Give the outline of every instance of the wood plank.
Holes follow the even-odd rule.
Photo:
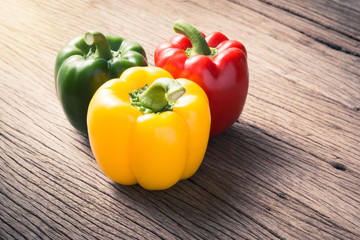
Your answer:
[[[242,188],[240,192],[236,191],[231,194],[236,194],[234,205],[242,209],[252,207],[257,210],[251,209],[251,213],[258,211],[258,214],[253,214],[254,218],[262,222],[269,221],[268,226],[273,225],[272,230],[287,239],[297,239],[314,238],[318,236],[315,229],[319,222],[323,222],[321,233],[324,239],[335,239],[342,235],[346,238],[354,239],[356,235],[352,235],[351,228],[344,227],[349,220],[345,219],[341,213],[335,211],[336,217],[330,217],[332,202],[338,202],[337,198],[342,199],[343,190],[339,189],[339,196],[326,199],[321,198],[321,203],[318,198],[312,198],[313,194],[317,196],[322,195],[337,185],[328,181],[337,170],[330,167],[317,166],[317,159],[289,146],[281,141],[268,141],[273,138],[262,130],[245,124],[234,126],[237,131],[228,131],[225,140],[221,139],[212,146],[211,154],[216,152],[218,161],[212,165],[219,168],[218,162],[224,162],[238,170],[230,171],[222,168],[226,175],[230,175],[229,182],[237,182]],[[354,200],[352,208],[356,211],[351,211],[355,216],[349,216],[351,225],[352,220],[357,219],[357,200]],[[321,176],[313,178],[317,168],[321,168]],[[247,204],[236,202],[244,198],[248,200]],[[241,146],[236,151],[231,148],[235,145]],[[238,155],[238,161],[232,160],[234,154]],[[219,141],[231,146],[225,148]],[[353,191],[357,191],[355,182]],[[260,205],[254,208],[254,202]],[[234,186],[227,182],[226,186]],[[281,220],[276,214],[282,215]],[[355,220],[355,227],[358,226]],[[276,162],[271,160],[276,158]],[[308,180],[314,178],[312,182]],[[274,213],[274,219],[271,218]]]
[[[0,40],[0,49],[3,54],[0,64],[0,189],[0,239],[34,239],[43,238],[72,239],[76,238],[97,239],[137,238],[142,239],[229,239],[234,238],[257,239],[360,239],[360,191],[358,182],[360,178],[360,153],[357,147],[360,143],[359,78],[358,57],[349,51],[341,51],[313,38],[318,24],[325,26],[325,20],[305,2],[302,6],[294,2],[279,2],[279,7],[272,2],[256,1],[234,3],[227,1],[188,1],[175,3],[166,1],[107,1],[98,2],[68,1],[16,1],[1,1],[0,7],[0,29],[4,36]],[[141,42],[148,54],[150,64],[153,64],[153,51],[159,42],[167,40],[173,35],[170,23],[181,17],[196,25],[206,33],[216,30],[227,33],[231,38],[243,41],[249,53],[250,81],[249,97],[241,120],[219,137],[211,140],[202,166],[195,176],[166,191],[154,192],[146,191],[137,186],[121,186],[113,183],[101,173],[91,152],[87,138],[76,132],[68,123],[55,96],[53,66],[57,52],[66,41],[90,28],[113,33]],[[338,39],[341,23],[334,27],[335,33],[324,27],[319,33],[329,34],[334,41],[353,42],[350,29],[356,29],[351,22],[340,31],[348,31]],[[335,17],[347,3],[334,3],[341,9],[330,14]],[[87,9],[80,15],[78,9]],[[312,13],[304,13],[302,9],[307,9]],[[294,26],[290,20],[298,21]]]
[[[252,69],[257,69],[267,71],[272,71],[279,76],[285,77],[320,93],[331,99],[338,101],[357,111],[359,107],[360,98],[359,69],[358,57],[349,54],[338,50],[332,51],[327,48],[334,49],[326,44],[314,40],[310,35],[306,34],[287,24],[287,23],[296,21],[296,16],[290,19],[291,14],[257,1],[246,1],[247,4],[236,2],[228,11],[229,16],[237,16],[237,12],[247,12],[243,10],[238,10],[236,4],[258,12],[261,16],[256,17],[257,21],[254,23],[254,17],[244,14],[244,22],[249,23],[249,28],[255,28],[256,33],[251,33],[251,36],[245,35],[244,39],[252,39],[252,41],[245,42],[251,52],[252,48],[257,51],[266,49],[266,55],[254,52],[249,54],[249,58]],[[302,21],[295,24],[300,26],[311,27],[315,25],[311,22]],[[279,16],[281,21],[276,20],[275,24],[273,16]],[[260,34],[261,38],[251,38],[252,35]],[[269,60],[278,64],[275,68],[273,64],[269,64]],[[236,22],[236,17],[229,19]],[[220,5],[213,9],[220,9]],[[355,45],[358,50],[358,41]],[[341,79],[347,79],[343,82]],[[228,32],[231,32],[230,27]]]
[[[331,48],[351,54],[358,57],[360,56],[359,44],[360,40],[360,29],[359,25],[360,19],[360,6],[355,3],[351,6],[335,1],[328,1],[324,0],[318,1],[291,1],[284,1],[262,0],[260,1],[248,1],[244,2],[238,1],[233,1],[237,4],[243,5],[259,13],[293,29]]]
[[[320,0],[318,1],[312,1],[306,0],[299,4],[299,2],[293,0],[287,1],[280,0],[280,1],[267,0],[263,0],[263,2],[284,10],[285,11],[289,11],[293,14],[309,20],[319,25],[323,26],[327,28],[335,31],[348,37],[358,41],[360,40],[359,31],[360,33],[360,28],[359,24],[360,20],[360,5],[358,1],[351,1],[351,2],[331,0],[331,1]]]

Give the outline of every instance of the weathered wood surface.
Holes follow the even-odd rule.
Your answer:
[[[0,140],[0,239],[119,239],[123,238],[158,239],[360,239],[360,47],[360,2],[355,0],[279,1],[270,0],[192,1],[52,1],[1,0],[0,5]],[[152,66],[155,45],[172,37],[172,21],[182,18],[197,26],[202,32],[222,31],[231,38],[242,41],[248,50],[250,74],[250,87],[246,107],[239,121],[222,135],[210,140],[204,162],[195,176],[165,191],[147,191],[137,186],[122,186],[113,183],[101,173],[91,152],[87,138],[75,131],[68,123],[55,96],[53,71],[56,53],[69,40],[91,28],[141,42],[147,53],[149,62]]]

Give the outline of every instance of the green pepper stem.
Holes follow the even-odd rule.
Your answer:
[[[168,78],[159,78],[152,83],[144,92],[139,95],[139,102],[156,113],[160,111],[166,107],[169,104],[173,103],[181,97],[185,92],[185,88],[176,80]]]
[[[186,22],[182,20],[178,20],[173,24],[173,28],[176,33],[179,33],[185,35],[190,41],[192,45],[192,48],[190,56],[199,55],[210,55],[211,51],[203,35],[193,26]]]
[[[102,33],[95,31],[87,31],[85,34],[84,41],[85,39],[86,44],[90,46],[95,45],[96,49],[94,56],[96,58],[102,58],[106,60],[108,60],[112,58],[112,55],[109,44],[106,38]]]

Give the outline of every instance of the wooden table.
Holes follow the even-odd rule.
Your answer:
[[[0,0],[0,165],[0,239],[253,239],[360,239],[360,5],[360,1],[290,0],[212,1],[208,0],[184,1],[136,1]],[[222,134],[210,140],[203,163],[195,176],[164,191],[147,191],[138,186],[124,186],[113,183],[100,170],[92,154],[87,137],[80,134],[67,121],[56,96],[54,84],[54,64],[57,53],[67,41],[89,29],[115,34],[137,41],[145,48],[150,65],[154,65],[153,54],[157,45],[173,36],[172,23],[180,18],[190,22],[206,34],[215,31],[225,32],[229,38],[243,42],[247,49],[250,74],[250,85],[246,106],[238,122]]]

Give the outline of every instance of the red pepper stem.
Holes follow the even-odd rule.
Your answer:
[[[173,24],[173,28],[176,33],[179,33],[184,35],[191,41],[192,47],[191,56],[198,55],[207,55],[207,56],[211,55],[211,51],[203,35],[193,26],[186,22],[182,20],[178,20]]]
[[[106,38],[102,33],[95,31],[87,31],[84,38],[85,42],[90,46],[95,45],[96,49],[94,56],[96,58],[102,58],[106,60],[108,60],[112,58],[112,55],[109,44]]]
[[[153,111],[154,113],[159,112],[162,110],[168,105],[173,103],[181,97],[186,91],[184,87],[176,80],[168,78],[160,78],[156,80],[142,93],[139,96],[140,103]]]

